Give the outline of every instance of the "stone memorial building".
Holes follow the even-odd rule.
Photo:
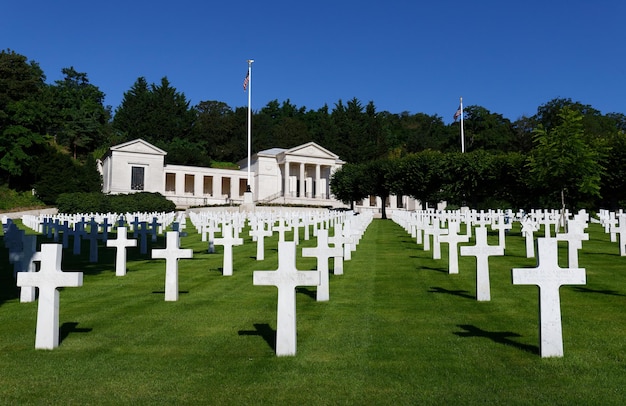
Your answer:
[[[99,169],[103,178],[103,192],[113,194],[131,193],[140,191],[159,192],[175,203],[179,209],[194,206],[233,204],[242,203],[247,184],[247,158],[239,162],[240,170],[165,164],[167,152],[141,139],[136,139],[111,147],[99,163]],[[309,142],[289,149],[274,148],[261,151],[251,156],[250,163],[251,190],[254,203],[296,204],[346,207],[336,199],[330,193],[330,180],[333,173],[345,163],[334,153],[313,142]],[[415,201],[407,197],[391,196],[388,202],[390,208],[415,209]],[[373,196],[357,203],[357,210],[370,210],[377,211],[380,207],[380,199]]]

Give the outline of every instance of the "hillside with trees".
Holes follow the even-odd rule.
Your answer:
[[[512,121],[481,106],[465,106],[464,119],[466,154],[460,153],[460,122],[445,124],[441,116],[418,113],[378,111],[373,101],[365,103],[354,98],[313,109],[293,105],[290,100],[273,100],[252,114],[252,152],[277,147],[290,148],[312,140],[337,154],[348,163],[330,182],[335,195],[348,203],[372,195],[398,194],[411,196],[430,203],[443,199],[454,205],[466,204],[476,208],[500,207],[521,208],[543,207],[598,208],[626,207],[626,115],[616,112],[603,114],[591,106],[565,98],[553,99],[538,107],[536,114]],[[156,85],[139,76],[115,109],[104,105],[104,94],[85,74],[70,67],[62,69],[63,79],[47,84],[45,74],[37,63],[10,50],[0,51],[0,189],[22,192],[34,191],[42,203],[54,205],[59,195],[69,192],[96,192],[101,189],[95,162],[113,145],[140,137],[167,151],[167,163],[207,166],[223,162],[236,162],[247,155],[247,107],[232,107],[209,97],[195,106],[164,77]]]

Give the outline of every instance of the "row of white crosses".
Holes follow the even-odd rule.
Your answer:
[[[300,286],[317,286],[317,301],[329,301],[329,271],[328,264],[329,258],[343,257],[343,249],[339,243],[335,243],[335,247],[329,247],[328,229],[317,229],[317,247],[301,249],[303,257],[317,257],[317,271],[298,271],[295,264],[296,246],[296,241],[279,241],[279,268],[274,271],[255,271],[253,275],[253,284],[258,285],[272,285],[278,287],[276,355],[281,356],[290,356],[296,354],[296,326],[295,287]],[[178,260],[184,258],[192,258],[194,252],[189,249],[185,250],[179,248],[179,238],[177,232],[167,232],[167,249],[159,250],[153,250],[153,258],[162,258],[166,260],[166,279],[165,296],[167,301],[178,301]],[[215,239],[215,244],[225,246],[224,276],[232,276],[232,268],[226,269],[227,261],[232,262],[232,251],[226,251],[227,247],[242,243],[243,239],[233,236],[233,231],[240,229],[232,224],[237,221],[232,218],[228,219],[224,216],[225,222],[221,225],[223,237]],[[343,224],[354,224],[354,227],[347,227],[348,231],[354,229],[364,231],[371,220],[371,216],[361,216],[358,221],[351,221],[335,222],[335,233],[336,241],[352,240],[352,236],[348,237],[342,236]],[[194,221],[199,221],[198,217],[194,215]]]
[[[36,251],[36,235],[26,235],[23,230],[19,230],[11,221],[7,221],[3,226],[5,246],[9,249],[9,256],[10,260],[19,262],[20,266],[16,274],[17,286],[21,288],[20,302],[31,302],[35,300],[35,288],[39,288],[39,294],[35,345],[36,349],[53,349],[59,346],[59,287],[73,287],[82,286],[83,274],[79,272],[65,272],[61,271],[62,249],[62,244],[42,244],[40,253]],[[39,262],[41,266],[39,271],[35,273],[35,262]]]
[[[596,221],[602,225],[606,233],[610,234],[610,242],[618,242],[620,256],[626,256],[626,214],[621,210],[615,212],[604,209],[598,211],[598,218]]]
[[[332,257],[337,260],[353,250],[371,220],[371,216],[353,216],[349,213],[342,216],[327,217],[321,221],[314,221],[314,232],[318,237],[317,247],[303,249],[303,256],[317,257],[317,271],[308,271],[317,276],[310,279],[301,277],[295,267],[295,260],[290,259],[295,248],[295,241],[279,243],[279,270],[270,272],[278,277],[273,283],[279,288],[277,343],[276,352],[278,356],[295,354],[295,286],[318,285],[317,301],[325,301],[329,299],[328,279],[328,260]],[[36,349],[51,349],[58,346],[58,288],[65,286],[82,286],[82,273],[64,273],[61,269],[62,244],[43,244],[40,260],[47,265],[41,267],[41,271],[28,274],[22,273],[18,275],[18,285],[24,287],[39,287],[40,297],[37,327]],[[179,231],[167,232],[166,249],[152,251],[153,258],[162,258],[166,260],[165,300],[174,301],[178,299],[178,259],[191,258],[193,254],[192,250],[180,249]],[[118,225],[117,240],[107,240],[107,246],[117,247],[116,268],[116,275],[125,275],[125,249],[136,245],[136,240],[128,239],[126,226]],[[328,237],[328,229],[331,225],[336,229],[332,239]],[[280,276],[285,272],[289,274],[294,272],[295,278]],[[284,247],[293,244],[294,249]],[[228,229],[229,225],[223,224],[224,229]],[[334,242],[335,247],[328,246]],[[263,279],[262,272],[258,278]],[[232,228],[239,231],[238,226]],[[347,250],[342,250],[342,244]]]
[[[425,237],[423,241],[425,250],[429,239],[428,234],[433,234],[433,244],[444,242],[449,243],[449,274],[458,273],[457,244],[469,242],[471,227],[466,234],[459,234],[459,220],[479,225],[473,230],[476,234],[476,244],[472,246],[460,246],[460,255],[475,256],[477,260],[477,301],[487,301],[491,299],[490,290],[488,257],[496,255],[504,255],[505,245],[504,230],[511,228],[511,222],[515,218],[521,219],[523,235],[527,238],[527,257],[534,256],[534,251],[530,252],[528,240],[533,238],[533,233],[544,227],[545,237],[538,239],[539,253],[538,266],[534,268],[512,270],[512,284],[528,284],[540,286],[540,351],[542,357],[563,357],[563,344],[561,326],[559,287],[566,284],[586,284],[585,269],[578,268],[578,252],[582,247],[582,241],[588,240],[588,235],[584,231],[590,218],[583,210],[572,218],[567,213],[563,214],[553,211],[535,211],[527,215],[520,213],[516,215],[505,214],[511,221],[507,223],[503,221],[504,214],[465,212],[441,212],[427,211],[407,214],[398,213],[394,220],[412,234],[418,226],[424,229]],[[558,240],[568,241],[568,268],[561,268],[558,263]],[[491,247],[487,242],[487,224],[499,231],[499,244]],[[558,231],[560,225],[564,225],[567,230],[563,233],[557,233],[555,237],[551,237],[551,229]],[[445,221],[448,225],[447,231],[440,230],[438,226]],[[433,258],[437,260],[436,255],[433,248]],[[419,228],[414,235],[419,236]],[[562,224],[564,218],[567,224]]]
[[[292,356],[296,354],[297,341],[296,334],[296,304],[295,289],[299,286],[317,286],[317,301],[328,301],[328,260],[341,254],[341,247],[337,245],[333,247],[329,246],[328,230],[320,228],[317,233],[318,242],[316,248],[302,248],[302,256],[317,257],[317,271],[301,271],[296,268],[296,241],[287,241],[279,242],[278,251],[279,256],[277,269],[273,271],[253,271],[253,285],[276,286],[278,290],[277,313],[276,356]],[[371,221],[371,216],[363,216],[355,225],[356,229],[364,230]],[[335,223],[335,230],[336,234],[340,224]],[[348,219],[345,223],[353,223]]]
[[[36,349],[53,349],[59,346],[59,287],[77,287],[83,285],[83,272],[64,272],[61,268],[63,244],[41,244],[41,251],[36,252],[36,236],[27,235],[12,224],[7,224],[4,234],[5,244],[9,244],[10,257],[22,264],[16,274],[17,286],[21,288],[20,302],[31,302],[35,300],[35,288],[39,288],[39,293],[35,345]],[[136,244],[131,243],[126,238],[126,227],[118,226],[119,237],[117,241],[124,244],[110,244],[118,249],[118,257],[116,261],[116,268],[121,267],[122,259],[125,270],[125,249]],[[43,222],[25,215],[24,223],[30,226],[38,226],[44,223],[44,227],[49,227],[53,224],[58,225],[58,221],[47,217]],[[94,219],[91,226],[95,235],[99,227]],[[34,263],[40,262],[40,270],[36,271]],[[83,220],[73,222],[78,225]],[[166,294],[170,293],[171,289],[166,289]],[[120,252],[124,253],[120,260]],[[49,231],[40,228],[36,230]],[[176,285],[175,290],[177,295],[178,290]],[[104,224],[109,223],[105,218]]]

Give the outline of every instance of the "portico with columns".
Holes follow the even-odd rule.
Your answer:
[[[290,149],[274,148],[265,150],[253,155],[251,164],[254,177],[252,190],[256,201],[288,203],[304,203],[314,201],[331,201],[330,182],[333,173],[340,168],[344,163],[337,155],[313,142],[310,142]],[[242,160],[239,164],[245,167],[246,163]]]

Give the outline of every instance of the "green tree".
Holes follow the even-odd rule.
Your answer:
[[[418,113],[411,115],[407,112],[402,112],[399,117],[399,124],[397,130],[407,153],[414,153],[429,149],[434,150],[442,151],[454,142],[458,143],[456,137],[452,141],[451,131],[446,128],[441,117],[436,115],[432,116],[424,113]],[[455,145],[455,149],[459,149],[458,145]]]
[[[500,114],[492,113],[484,107],[478,106],[467,106],[464,110],[464,131],[466,147],[466,151],[476,150],[480,149],[489,150],[509,151],[513,145],[512,142],[515,136],[511,122]]]
[[[153,124],[150,119],[152,107],[151,93],[147,82],[144,77],[139,77],[127,92],[124,93],[121,104],[117,107],[112,124],[119,143],[131,140],[141,138],[147,141],[152,141],[152,136]]]
[[[534,138],[535,146],[529,158],[528,166],[534,185],[537,189],[545,191],[543,205],[556,204],[560,203],[564,208],[567,199],[574,208],[588,207],[594,198],[600,198],[600,183],[604,170],[601,163],[602,153],[587,141],[584,133],[582,113],[569,107],[564,107],[558,115],[559,123],[550,130],[545,129],[541,123],[534,132]]]
[[[441,165],[443,161],[443,153],[438,151],[426,150],[421,152],[407,155],[398,161],[398,178],[401,194],[410,196],[421,201],[423,208],[429,202],[436,203],[439,199],[442,186]]]
[[[55,204],[58,197],[63,193],[84,192],[97,192],[101,190],[101,176],[97,171],[95,159],[91,156],[87,157],[83,164],[72,158],[65,152],[53,146],[49,146],[38,157],[33,169],[36,178],[33,186],[38,197],[47,204]]]
[[[610,149],[606,157],[605,164],[610,170],[606,171],[602,177],[601,184],[601,191],[603,207],[613,210],[626,207],[626,133],[622,130],[616,132],[609,138],[609,143]]]
[[[367,195],[375,195],[381,199],[381,215],[382,219],[387,219],[386,209],[388,198],[391,194],[395,194],[402,189],[399,180],[399,166],[397,160],[393,159],[378,159],[363,164],[363,169],[362,186]]]
[[[196,112],[190,106],[184,94],[176,90],[170,83],[166,77],[162,77],[160,85],[151,84],[152,102],[152,109],[148,117],[154,126],[153,140],[158,144],[163,145],[171,141],[175,138],[188,138],[190,134],[196,118]]]
[[[336,103],[331,115],[334,127],[336,128],[336,134],[337,140],[333,151],[349,163],[359,163],[366,162],[374,158],[371,153],[371,140],[365,139],[367,122],[364,116],[364,110],[359,100],[353,98],[344,105],[341,99]]]
[[[206,155],[213,160],[220,161],[233,161],[236,159],[241,159],[244,155],[237,155],[243,150],[244,146],[240,146],[233,142],[235,129],[235,114],[231,108],[225,103],[217,101],[203,101],[194,107],[197,115],[191,138],[195,142],[200,144],[202,149],[206,151]]]
[[[27,182],[19,181],[21,176],[25,173],[33,162],[40,147],[45,144],[45,136],[48,123],[48,112],[45,101],[46,86],[44,73],[36,62],[28,61],[26,57],[8,49],[0,52],[0,183],[7,183],[12,187],[24,189],[30,186]]]
[[[462,206],[468,205],[473,208],[482,208],[483,203],[491,197],[494,189],[495,170],[493,164],[493,154],[482,150],[464,153],[458,152],[446,154],[442,164],[441,171],[443,179],[442,186],[442,200],[445,200],[452,204]]]
[[[74,67],[61,69],[65,76],[63,80],[57,80],[51,90],[53,121],[51,131],[57,143],[71,150],[75,160],[80,152],[84,155],[104,144],[110,119],[110,109],[103,106],[104,94],[94,85],[90,84],[86,73],[77,72]]]
[[[354,202],[366,198],[368,194],[364,187],[364,170],[363,165],[346,163],[341,169],[334,172],[330,181],[330,189],[335,198],[341,201],[345,204],[349,204],[351,209],[354,209]]]
[[[124,96],[121,105],[116,109],[113,126],[118,135],[122,137],[124,141],[141,138],[164,149],[173,141],[177,139],[182,139],[191,143],[194,136],[193,129],[197,115],[195,109],[190,107],[185,95],[177,91],[170,83],[166,77],[162,77],[160,85],[153,84],[148,85],[144,77],[140,77]],[[198,151],[198,153],[206,153],[206,151]]]

